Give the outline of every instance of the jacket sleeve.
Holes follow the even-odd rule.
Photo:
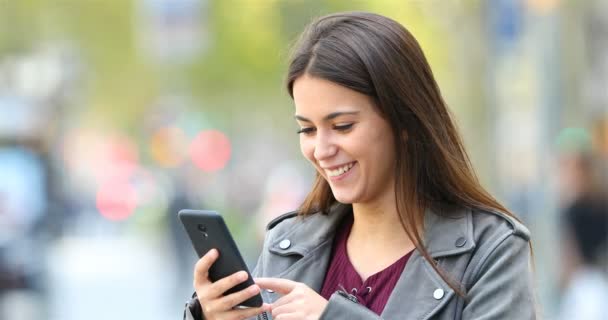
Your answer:
[[[515,234],[509,234],[498,240],[497,244],[478,265],[474,282],[468,290],[465,305],[463,310],[462,319],[471,320],[498,319],[536,319],[535,303],[532,274],[530,262],[531,255],[529,241]]]
[[[183,320],[204,320],[204,315],[203,317],[202,309],[197,297],[196,292],[194,292],[190,300],[186,302],[183,316]]]

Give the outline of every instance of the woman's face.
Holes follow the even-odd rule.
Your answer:
[[[296,113],[295,117],[300,127],[300,144],[302,153],[328,182],[335,197],[340,203],[369,203],[394,196],[395,152],[392,132],[388,122],[381,117],[372,98],[355,91],[326,80],[307,75],[303,75],[294,82],[293,91]]]

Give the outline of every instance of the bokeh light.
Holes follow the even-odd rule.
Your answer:
[[[102,216],[110,220],[117,221],[125,220],[132,215],[137,205],[136,189],[127,181],[111,181],[101,185],[98,190],[96,196],[96,206]]]
[[[66,134],[66,139],[63,149],[63,157],[68,170],[75,175],[87,183],[103,184],[108,181],[116,181],[120,179],[128,179],[133,173],[139,165],[139,157],[137,145],[130,137],[116,133],[104,133],[100,130],[81,128],[77,128]]]
[[[217,130],[205,130],[198,134],[190,145],[190,155],[193,162],[197,167],[206,172],[212,172],[217,171],[225,167],[231,156],[231,147],[230,142],[226,135]]]
[[[171,126],[161,128],[154,133],[151,139],[149,148],[151,157],[162,167],[170,168],[172,167],[176,167],[183,163],[187,154],[187,149],[188,143],[186,135],[181,128]]]

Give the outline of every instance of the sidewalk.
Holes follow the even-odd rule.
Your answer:
[[[160,246],[156,243],[147,243],[142,239],[130,237],[114,238],[98,238],[65,238],[51,246],[48,256],[49,284],[49,315],[46,319],[55,320],[79,320],[85,318],[89,320],[130,319],[164,320],[177,318],[181,315],[184,297],[176,297],[176,278],[171,256],[167,251],[166,246]]]

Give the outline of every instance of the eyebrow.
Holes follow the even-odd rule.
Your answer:
[[[354,115],[359,114],[359,111],[352,111],[350,112],[334,112],[329,114],[322,119],[325,120],[325,121],[334,119],[337,117],[344,115]],[[312,122],[311,120],[302,116],[296,114],[295,117],[297,120],[305,122]]]

